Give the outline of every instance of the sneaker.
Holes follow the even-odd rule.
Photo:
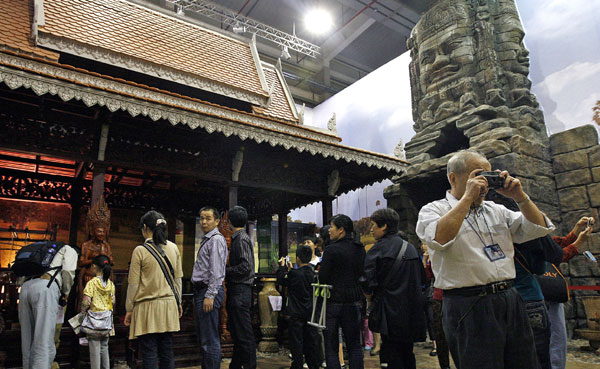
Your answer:
[[[324,368],[326,368],[327,367],[326,362],[327,361],[324,361],[321,366]]]
[[[436,348],[434,348],[430,351],[429,356],[435,357],[433,356],[437,356],[437,353]]]
[[[305,363],[303,364],[303,368],[309,369],[308,368],[308,367],[307,363]]]
[[[372,349],[372,347],[370,346],[365,346],[364,350],[367,351],[373,350]]]
[[[387,368],[388,366],[388,364],[386,363],[380,363],[380,367],[383,368]]]

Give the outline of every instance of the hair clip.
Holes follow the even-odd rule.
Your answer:
[[[159,224],[166,224],[166,220],[161,218],[162,219],[157,219],[156,223],[157,227]]]

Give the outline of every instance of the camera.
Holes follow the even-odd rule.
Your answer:
[[[483,171],[478,173],[478,175],[484,176],[486,179],[488,183],[488,188],[491,189],[499,189],[504,187],[505,180],[502,176],[501,178],[499,172],[489,171]]]

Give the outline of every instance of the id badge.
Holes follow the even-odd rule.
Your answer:
[[[503,251],[498,244],[493,244],[484,247],[484,251],[489,259],[493,262],[503,259],[506,257]]]

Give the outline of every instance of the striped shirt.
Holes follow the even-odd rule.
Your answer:
[[[214,299],[223,282],[225,275],[225,267],[227,259],[227,245],[224,237],[219,231],[216,226],[212,231],[210,231],[203,236],[200,248],[198,252],[191,279],[192,283],[203,283],[208,286],[205,294],[205,298]]]
[[[236,283],[252,285],[255,277],[255,267],[253,245],[250,238],[243,228],[235,232],[232,237],[229,262],[229,265],[226,269],[226,279],[228,283]]]

